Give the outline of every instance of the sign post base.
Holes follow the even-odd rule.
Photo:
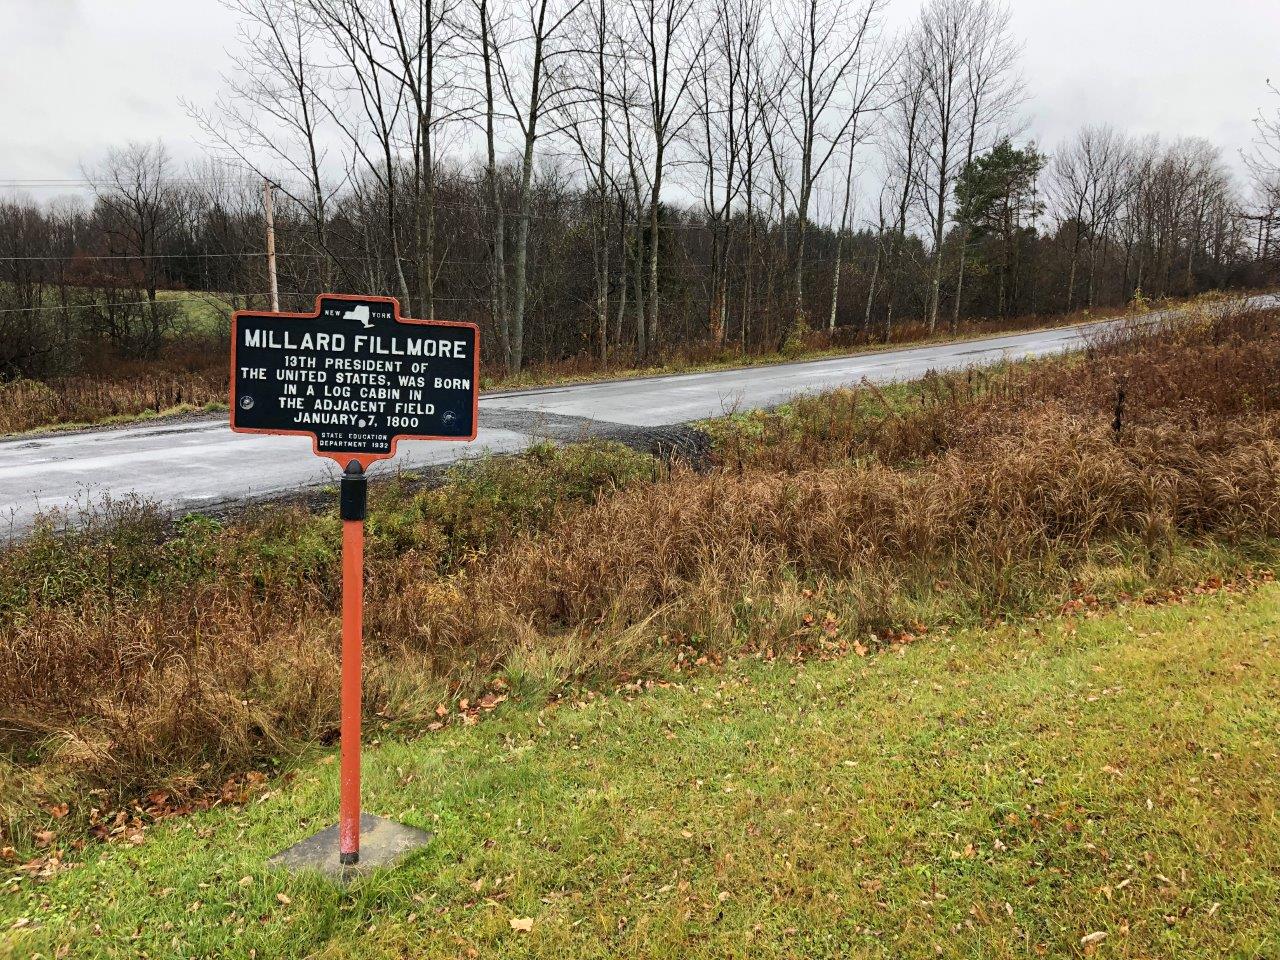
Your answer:
[[[428,831],[404,825],[376,815],[365,813],[360,816],[360,846],[358,862],[352,865],[341,864],[339,853],[339,824],[334,824],[282,851],[268,860],[270,866],[282,867],[292,872],[314,871],[345,883],[373,871],[391,867],[429,844],[432,834]]]

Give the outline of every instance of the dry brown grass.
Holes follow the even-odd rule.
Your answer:
[[[91,359],[89,370],[78,375],[39,380],[23,379],[0,384],[0,436],[60,425],[114,422],[167,411],[194,409],[225,403],[228,390],[228,366],[224,343],[195,338],[170,342],[160,358],[150,361],[124,361],[105,355]]]
[[[430,720],[437,701],[481,691],[496,675],[543,690],[564,683],[621,679],[671,663],[677,651],[782,650],[808,641],[803,591],[839,605],[840,630],[857,637],[927,617],[1000,616],[1059,603],[1088,568],[1123,569],[1125,585],[1159,577],[1187,545],[1215,545],[1256,557],[1280,532],[1280,417],[1275,372],[1280,359],[1280,312],[1208,316],[1176,330],[1109,338],[1084,355],[983,376],[936,378],[890,397],[864,390],[799,402],[783,413],[739,418],[721,433],[719,466],[705,473],[555,456],[494,466],[479,484],[486,513],[456,493],[413,494],[373,513],[368,590],[368,704],[385,722]],[[48,779],[124,789],[199,782],[331,733],[336,716],[335,521],[280,509],[220,530],[193,523],[175,532],[149,513],[125,506],[123,520],[69,539],[50,534],[9,550],[0,564],[0,724],[11,761]],[[1127,389],[1121,429],[1112,428],[1117,384]]]

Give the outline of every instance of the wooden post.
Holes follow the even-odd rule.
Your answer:
[[[266,231],[266,248],[270,299],[272,312],[279,312],[279,307],[274,232],[272,186],[269,180],[264,180],[264,204]]]

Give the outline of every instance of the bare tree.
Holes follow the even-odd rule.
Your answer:
[[[1273,114],[1261,109],[1254,121],[1256,134],[1252,148],[1247,154],[1246,158],[1252,170],[1269,175],[1280,173],[1280,106],[1276,106]],[[1280,88],[1269,81],[1268,86],[1272,93],[1280,98]]]
[[[888,344],[892,336],[893,321],[899,298],[905,285],[905,260],[907,251],[910,207],[921,178],[924,153],[922,141],[927,92],[927,81],[923,67],[919,60],[921,49],[918,44],[908,44],[905,57],[900,60],[894,79],[893,106],[883,147],[887,164],[886,188],[893,191],[894,202],[892,228],[887,254],[889,279],[882,340]]]
[[[325,82],[314,60],[319,28],[306,11],[305,0],[224,0],[225,5],[240,16],[241,51],[231,54],[232,66],[223,76],[226,89],[211,112],[184,101],[187,111],[221,154],[270,181],[305,214],[312,227],[313,252],[323,263],[321,286],[330,288],[342,267],[330,254],[327,232],[330,202],[342,185],[327,168],[325,141]]]
[[[1274,260],[1280,265],[1280,105],[1271,114],[1261,109],[1255,119],[1256,135],[1253,143],[1245,155],[1245,161],[1252,175],[1255,209],[1250,218],[1257,223],[1256,259],[1260,261]],[[1269,89],[1280,98],[1280,87],[1268,83]]]
[[[1095,303],[1097,258],[1100,245],[1104,243],[1122,203],[1129,149],[1126,139],[1110,126],[1087,126],[1058,148],[1051,165],[1048,184],[1059,228],[1071,230],[1071,252],[1065,306],[1068,312],[1074,308],[1078,269],[1082,244],[1087,244],[1088,256],[1087,303],[1091,308]]]
[[[686,95],[703,54],[705,37],[696,16],[697,0],[631,0],[630,8],[635,29],[632,38],[632,59],[645,80],[652,168],[649,179],[648,220],[649,237],[647,294],[648,304],[647,331],[642,341],[642,351],[656,349],[660,344],[659,311],[659,228],[661,195],[668,149],[694,115],[688,106]]]
[[[1172,294],[1180,272],[1184,292],[1195,286],[1197,265],[1221,277],[1224,258],[1235,258],[1241,219],[1232,180],[1217,148],[1200,138],[1180,138],[1166,146],[1153,136],[1136,142],[1130,152],[1117,229],[1125,254],[1123,285],[1127,293],[1162,296]]]
[[[832,277],[830,307],[827,325],[828,332],[833,333],[836,329],[839,300],[840,281],[843,265],[844,242],[848,224],[854,177],[853,172],[857,141],[856,129],[849,138],[847,166],[843,182],[843,202],[841,206],[841,215],[836,240],[836,252]],[[879,266],[879,257],[876,262],[877,273]],[[871,284],[874,288],[874,277]]]
[[[412,109],[408,135],[413,168],[414,243],[421,316],[435,318],[436,246],[436,198],[439,162],[439,128],[461,116],[461,107],[454,102],[455,82],[452,72],[461,50],[460,0],[415,0],[401,9],[401,0],[388,0],[386,19],[380,29],[379,43],[390,55],[389,73],[402,84]]]
[[[1048,183],[1058,229],[1042,232],[1034,165],[990,155],[1018,125],[1016,54],[1002,0],[930,0],[902,42],[878,40],[879,0],[840,5],[826,0],[568,0],[228,0],[244,30],[225,96],[201,120],[222,164],[159,179],[173,194],[170,226],[145,257],[122,238],[122,217],[107,205],[128,192],[99,176],[101,199],[90,215],[17,213],[3,220],[11,258],[31,243],[62,251],[7,265],[0,292],[87,358],[97,341],[171,315],[161,289],[216,290],[234,302],[261,302],[263,214],[228,169],[248,167],[275,182],[282,301],[292,306],[337,283],[407,297],[417,313],[476,319],[508,370],[591,352],[604,364],[621,347],[646,358],[701,339],[775,350],[810,312],[830,330],[845,318],[892,340],[906,316],[957,324],[968,313],[1119,302],[1137,291],[1158,295],[1260,281],[1267,274],[1253,262],[1280,253],[1280,117],[1260,116],[1258,157],[1267,157],[1247,215],[1218,152],[1199,140],[1128,144],[1108,131],[1085,131],[1062,147]],[[999,218],[975,201],[985,183],[1001,186]],[[465,157],[464,124],[474,126],[475,161]],[[963,210],[956,185],[967,176],[969,202]],[[16,363],[42,370],[40,357]]]
[[[121,149],[112,150],[98,167],[84,172],[92,185],[111,256],[123,258],[130,268],[129,278],[145,294],[147,302],[144,320],[139,329],[131,332],[137,350],[145,355],[156,352],[173,322],[173,313],[158,302],[162,271],[161,248],[180,226],[182,218],[181,205],[185,199],[173,178],[171,161],[164,145],[158,141],[151,144],[134,142]]]
[[[381,12],[358,0],[308,0],[310,12],[327,33],[340,77],[336,91],[345,95],[322,100],[329,117],[344,135],[350,150],[352,177],[369,176],[377,192],[365,187],[360,188],[370,202],[381,201],[385,239],[389,244],[393,281],[403,302],[412,301],[405,271],[399,209],[401,193],[399,147],[403,139],[403,124],[409,109],[406,83],[386,70],[383,24],[377,18]]]
[[[568,104],[566,129],[575,145],[586,176],[593,229],[593,257],[596,287],[596,349],[601,363],[607,362],[609,344],[610,224],[615,177],[610,161],[612,145],[612,119],[615,103],[611,83],[611,73],[619,60],[618,41],[607,0],[596,0],[581,7],[585,14],[578,30],[575,84],[580,88],[581,99]]]
[[[761,339],[766,342],[773,340],[772,320],[786,307],[774,300],[778,275],[786,272],[786,265],[791,262],[791,232],[787,228],[789,203],[795,203],[795,192],[792,179],[793,159],[789,152],[792,145],[786,136],[779,106],[783,76],[783,70],[779,67],[761,76],[755,87],[755,103],[764,150],[768,154],[770,176],[768,180],[767,206],[764,218],[766,225],[774,225],[773,239],[765,265]],[[783,323],[784,331],[790,326]]]
[[[757,229],[756,191],[757,187],[757,163],[763,152],[760,141],[762,108],[767,99],[762,89],[762,78],[768,74],[758,66],[765,58],[764,43],[759,25],[767,6],[763,4],[746,12],[749,30],[745,33],[743,54],[742,85],[741,155],[745,229],[741,290],[740,347],[746,349],[755,293],[755,261]]]
[[[39,309],[45,296],[45,281],[55,260],[44,261],[43,254],[54,254],[55,246],[51,225],[32,200],[0,199],[0,384],[52,370],[51,360],[59,350],[67,351],[70,346],[69,332],[58,338],[45,325]]]
[[[637,111],[636,102],[637,98],[632,85],[632,71],[625,68],[617,72],[617,95],[621,108],[625,149],[627,179],[631,205],[638,217],[632,225],[632,251],[630,267],[635,298],[634,307],[637,355],[643,359],[649,352],[647,299],[645,288],[648,258],[644,241],[648,231],[638,218],[647,203],[649,165],[638,125],[632,121]],[[625,309],[625,296],[619,306],[618,326],[620,332]],[[651,237],[651,242],[656,242],[656,237]]]
[[[703,207],[711,224],[712,260],[708,317],[713,342],[722,344],[728,328],[728,280],[733,206],[744,186],[743,158],[746,145],[751,92],[747,85],[752,56],[757,48],[762,6],[759,0],[716,0],[709,32],[707,55],[701,58],[696,78],[700,131],[695,148],[703,169],[702,186]]]
[[[483,105],[486,152],[485,175],[485,195],[488,202],[492,229],[489,282],[491,314],[497,330],[503,363],[508,372],[512,372],[512,339],[508,312],[505,258],[505,216],[497,153],[497,128],[499,104],[496,83],[497,42],[495,38],[495,12],[489,0],[477,0],[475,7],[477,20],[476,33],[483,70]]]
[[[490,19],[485,28],[490,35],[486,46],[501,90],[506,117],[516,125],[520,147],[520,155],[509,319],[508,370],[517,374],[523,367],[525,316],[527,299],[528,243],[533,200],[533,182],[539,137],[557,131],[557,112],[563,110],[567,92],[572,90],[567,59],[572,51],[567,28],[583,0],[528,0],[517,35],[503,40],[493,38],[494,21]]]
[[[939,312],[943,269],[943,246],[954,184],[963,166],[962,136],[965,102],[965,64],[969,49],[968,24],[970,9],[968,0],[929,0],[922,13],[912,44],[911,56],[919,66],[924,87],[922,153],[919,183],[922,201],[931,232],[933,266],[928,308],[929,332],[936,330]]]
[[[887,191],[882,189],[877,204],[877,217],[875,239],[875,256],[872,273],[869,282],[862,321],[861,332],[869,336],[872,328],[872,315],[882,271],[886,258],[886,239],[888,235],[885,206],[886,195]]]
[[[787,73],[780,106],[781,118],[796,149],[799,166],[795,192],[797,229],[793,281],[793,323],[801,327],[806,324],[804,289],[806,241],[813,188],[841,144],[855,131],[863,114],[878,107],[876,100],[890,69],[876,44],[882,0],[869,0],[857,7],[802,0],[793,22],[787,24],[779,41]]]

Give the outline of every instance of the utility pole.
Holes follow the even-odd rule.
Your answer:
[[[266,249],[271,309],[272,312],[279,312],[279,301],[277,279],[273,213],[272,186],[269,180],[265,179],[263,188],[266,231]]]

